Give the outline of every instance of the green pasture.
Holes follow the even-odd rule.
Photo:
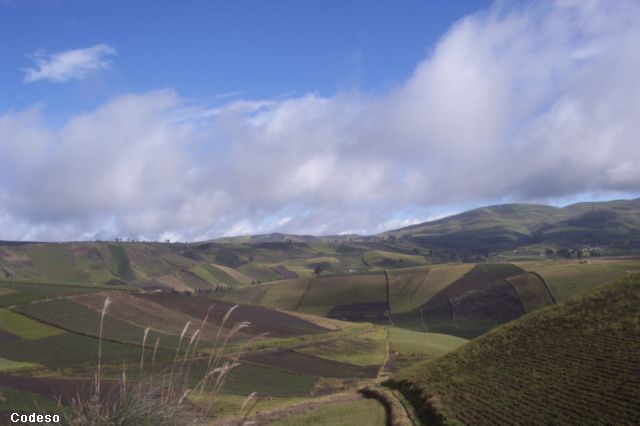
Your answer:
[[[12,372],[21,370],[25,370],[40,367],[36,364],[30,363],[28,362],[16,361],[0,357],[0,373]]]
[[[298,352],[304,353],[331,360],[362,366],[381,365],[384,361],[386,354],[386,331],[381,327],[377,327],[369,332],[349,335],[337,338],[320,344],[299,349]]]
[[[64,333],[64,330],[59,329],[34,320],[28,317],[6,309],[0,309],[0,330],[6,331],[18,336],[31,340],[58,335]]]
[[[382,404],[375,400],[369,399],[362,399],[353,401],[332,403],[320,406],[310,411],[292,415],[273,424],[279,426],[300,426],[304,425],[325,426],[358,426],[363,425],[378,426],[382,426],[386,424],[386,412]]]

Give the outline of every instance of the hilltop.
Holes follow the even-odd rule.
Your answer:
[[[454,261],[501,261],[545,256],[559,258],[633,254],[640,252],[640,199],[592,203],[579,203],[562,208],[527,204],[508,204],[480,208],[449,217],[371,236],[346,235],[317,237],[308,235],[274,234],[226,238],[213,241],[190,243],[125,242],[121,241],[50,243],[0,241],[0,278],[32,281],[90,283],[195,291],[214,288],[223,289],[256,283],[331,274],[378,271]]]
[[[515,249],[529,246],[541,252],[542,245],[554,248],[607,248],[620,251],[640,249],[640,199],[572,204],[563,208],[533,204],[505,204],[479,208],[438,220],[422,223],[383,233],[381,237],[400,242],[404,245],[413,245],[460,253],[489,255],[489,253]]]
[[[460,422],[466,424],[522,423],[531,424],[584,424],[588,421],[612,424],[635,424],[640,416],[640,364],[637,357],[640,352],[640,327],[638,307],[640,303],[640,275],[623,277],[615,282],[558,305],[542,309],[502,326],[440,358],[416,364],[396,374],[387,385],[398,389],[412,401],[423,420],[439,424]]]

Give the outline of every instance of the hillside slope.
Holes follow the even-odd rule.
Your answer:
[[[539,310],[501,327],[443,357],[417,364],[401,371],[387,384],[400,390],[412,400],[423,420],[437,423],[493,424],[637,424],[640,419],[640,301],[640,276],[634,274],[561,304]]]
[[[381,234],[382,238],[390,238],[395,241],[443,250],[448,250],[470,254],[485,254],[489,252],[508,250],[528,245],[543,244],[554,246],[576,247],[581,245],[594,246],[604,246],[624,250],[640,248],[640,199],[572,204],[562,208],[532,204],[506,204],[479,208],[441,219],[418,224]]]

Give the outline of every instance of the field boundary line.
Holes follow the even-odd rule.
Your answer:
[[[529,313],[529,312],[526,307],[525,308],[524,302],[520,293],[514,284],[510,279],[511,277],[503,279],[511,286],[511,287],[515,293],[518,297],[518,301],[519,301],[524,313]]]
[[[553,295],[547,282],[542,275],[535,271],[527,271],[537,276],[543,283],[550,297],[554,304],[556,304],[558,303]]]
[[[388,327],[384,327],[385,335],[385,357],[379,369],[378,373],[376,377],[376,382],[380,382],[383,378],[383,376],[386,366],[390,359],[390,333]]]
[[[311,286],[312,282],[314,278],[313,277],[309,277],[305,287],[304,293],[303,293],[298,301],[297,305],[296,305],[294,310],[297,311],[299,310]]]

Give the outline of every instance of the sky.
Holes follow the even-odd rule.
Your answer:
[[[482,1],[283,1],[198,1],[0,0],[0,240],[68,241],[119,238],[198,241],[225,236],[280,232],[322,235],[346,233],[372,234],[485,205],[509,202],[530,202],[563,205],[574,202],[639,197],[640,185],[640,3],[634,0]]]

